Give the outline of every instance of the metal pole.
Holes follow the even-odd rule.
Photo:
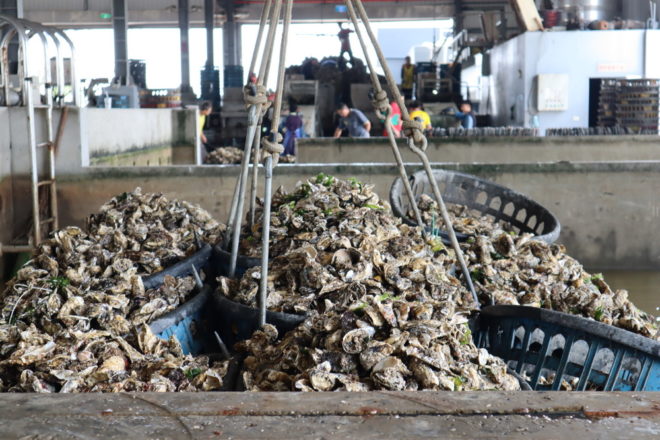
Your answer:
[[[235,191],[231,209],[229,221],[227,223],[227,236],[236,236],[236,228],[240,229],[242,218],[242,213],[244,200],[238,200],[244,196],[248,177],[243,174],[247,171],[247,164],[244,162],[247,155],[249,163],[249,154],[244,154],[241,171]],[[275,6],[271,10],[270,22],[265,44],[262,62],[260,66],[257,83],[258,86],[264,84],[264,78],[267,77],[267,64],[270,62],[273,46],[274,37],[281,10],[281,0],[275,0]],[[246,139],[246,148],[248,144],[248,138],[251,143],[256,135],[256,131],[251,133],[251,123],[258,123],[252,120],[250,114],[248,116],[248,136]],[[261,120],[261,104],[254,116],[258,116]],[[232,239],[232,248],[237,240]],[[256,87],[253,92],[256,94]],[[238,257],[232,257],[233,260]],[[263,63],[265,59],[267,63]]]
[[[263,114],[260,114],[254,145],[254,152],[249,209],[249,222],[252,227],[255,221],[255,216],[259,166],[261,141],[261,129],[263,125]],[[266,44],[264,48],[264,52],[262,56],[258,81],[261,84],[267,84],[270,70],[270,64],[272,59],[273,45]],[[277,2],[276,6],[271,17],[269,26],[276,28],[279,20],[281,2]],[[255,51],[251,64],[250,70],[253,71],[258,53]],[[269,0],[264,9],[264,14],[270,10],[270,6],[271,0]],[[271,33],[269,27],[269,37],[271,42],[275,32]],[[260,26],[259,32],[263,33],[263,26]],[[258,42],[260,41],[258,34]]]
[[[476,307],[480,309],[480,303],[472,281],[471,276],[459,244],[446,207],[428,159],[425,153],[415,145],[413,139],[409,137],[409,148],[421,159],[437,203],[438,203],[445,226],[449,235],[451,243],[468,286],[468,288],[472,295],[475,302]]]
[[[112,0],[112,15],[114,39],[115,59],[115,77],[119,82],[120,85],[127,85],[128,76],[127,33],[127,11],[126,0]]]
[[[215,0],[204,0],[204,12],[206,35],[206,43],[207,55],[206,66],[212,70],[214,66],[214,41],[213,37],[214,23],[214,14]]]
[[[270,224],[272,189],[273,160],[270,154],[265,158],[265,178],[264,201],[262,229],[262,250],[261,273],[259,296],[259,325],[262,326],[266,323],[266,310],[268,274],[269,248]]]
[[[258,172],[260,156],[261,132],[263,119],[263,115],[259,120],[256,133],[254,140],[253,147],[254,151],[252,169],[252,177],[250,191],[249,214],[249,223],[250,227],[253,227],[255,223],[256,199],[258,180]]]
[[[178,0],[179,23],[180,35],[180,46],[181,68],[181,93],[187,93],[191,92],[190,81],[189,44],[189,4],[188,0]]]
[[[268,275],[270,223],[272,192],[273,155],[274,151],[266,151],[265,165],[265,180],[263,218],[262,223],[262,250],[261,273],[259,296],[260,304],[259,319],[260,327],[266,323],[266,311]],[[283,22],[283,26],[278,69],[278,79],[277,91],[275,98],[273,117],[271,128],[271,142],[278,142],[278,134],[277,127],[279,124],[285,69],[284,69],[286,57],[288,41],[288,35],[292,12],[293,0],[287,0]]]
[[[36,143],[35,124],[35,116],[32,89],[32,77],[25,78],[24,87],[26,98],[26,102],[28,121],[28,135],[30,156],[31,168],[31,181],[33,221],[34,242],[33,245],[38,246],[41,240],[41,229],[39,207],[38,176]]]

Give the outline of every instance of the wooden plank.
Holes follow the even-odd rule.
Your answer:
[[[510,3],[516,15],[520,27],[525,31],[540,31],[544,30],[543,24],[537,8],[533,0],[510,0]]]

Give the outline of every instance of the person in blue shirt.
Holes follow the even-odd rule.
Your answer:
[[[456,118],[460,120],[461,126],[465,129],[470,129],[476,127],[476,116],[472,110],[472,106],[470,101],[464,101],[460,103],[459,108],[460,111],[455,114]]]
[[[360,110],[348,107],[344,102],[338,105],[336,112],[339,118],[339,122],[334,134],[335,139],[341,137],[344,130],[348,130],[348,136],[358,138],[370,138],[371,123],[365,115]]]

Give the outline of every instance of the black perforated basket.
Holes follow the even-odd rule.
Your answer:
[[[435,169],[433,173],[443,197],[445,203],[465,205],[470,209],[478,211],[483,215],[490,216],[500,222],[508,223],[520,233],[530,233],[536,235],[536,239],[552,244],[559,236],[561,227],[557,218],[548,210],[533,200],[521,194],[503,186],[466,174],[447,170]],[[409,225],[417,225],[416,221],[407,215],[410,205],[402,180],[399,176],[394,182],[390,191],[390,200],[393,213]],[[410,176],[411,186],[416,199],[425,194],[433,198],[432,189],[425,171],[421,170]],[[457,234],[459,241],[468,239],[469,235]]]
[[[471,323],[473,337],[476,345],[503,359],[514,371],[524,376],[533,390],[561,390],[563,382],[572,383],[575,391],[660,391],[660,343],[656,341],[625,330],[579,316],[539,308],[507,305],[484,307]]]

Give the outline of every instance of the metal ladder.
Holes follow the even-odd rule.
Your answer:
[[[4,16],[0,16],[0,27],[8,27],[9,31],[0,43],[0,51],[4,52],[13,34],[18,36],[22,56],[19,62],[19,78],[23,78],[20,104],[24,105],[27,112],[32,212],[32,228],[26,243],[12,244],[0,244],[0,256],[4,253],[32,252],[40,243],[45,233],[58,229],[59,225],[55,165],[55,154],[67,114],[67,108],[63,106],[63,96],[57,96],[62,112],[59,129],[55,138],[53,127],[53,76],[51,71],[47,37],[51,38],[56,47],[56,71],[54,76],[58,87],[58,95],[62,94],[64,84],[63,59],[60,49],[60,39],[67,43],[71,50],[72,76],[71,82],[74,94],[74,104],[78,103],[79,98],[76,87],[73,44],[61,30],[44,26],[37,23]],[[45,87],[46,105],[37,107],[46,110],[46,140],[37,142],[36,109],[34,94],[34,79],[26,74],[27,41],[35,35],[41,38],[44,58]],[[3,56],[1,69],[3,73],[2,78],[6,98],[5,102],[10,106],[9,87],[8,62]],[[47,169],[42,173],[39,169],[39,151],[43,149],[47,149]],[[47,195],[47,214],[42,215],[40,197],[44,191]]]

